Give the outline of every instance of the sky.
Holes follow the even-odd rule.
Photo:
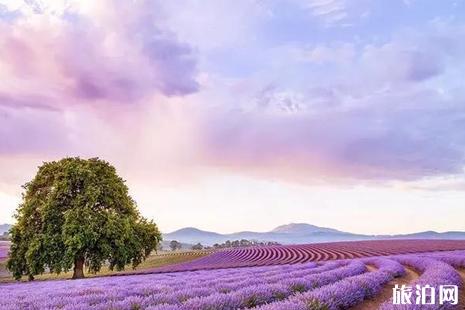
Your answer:
[[[99,157],[112,163],[125,180],[143,215],[154,220],[164,233],[187,226],[226,233],[244,230],[265,231],[289,222],[303,222],[359,233],[389,234],[431,230],[465,230],[465,79],[465,1],[407,0],[262,0],[112,1],[72,0],[68,1],[0,0],[0,222],[14,222],[13,215],[21,199],[21,185],[32,179],[42,162],[69,156]]]

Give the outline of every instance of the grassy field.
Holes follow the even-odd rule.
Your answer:
[[[160,252],[156,254],[153,254],[146,259],[135,271],[136,272],[169,265],[186,262],[205,256],[211,253],[207,251],[178,251],[174,252]],[[73,276],[71,270],[70,272],[58,274],[53,274],[47,273],[36,276],[36,280],[46,280],[69,279]],[[107,267],[102,268],[102,271],[97,274],[91,274],[87,273],[85,277],[94,277],[112,275],[131,272],[134,271],[129,265],[124,272],[110,271]],[[6,261],[0,261],[0,283],[11,282],[14,280],[6,269]],[[27,280],[24,276],[23,281]]]

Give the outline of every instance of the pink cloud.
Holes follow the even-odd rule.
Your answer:
[[[187,175],[210,173],[211,168],[231,169],[239,173],[294,179],[409,179],[461,173],[465,159],[463,127],[463,108],[457,103],[465,97],[450,73],[450,59],[455,59],[464,46],[451,45],[451,36],[463,37],[463,29],[452,34],[439,32],[432,35],[401,36],[386,43],[359,45],[326,43],[316,47],[313,62],[305,63],[286,54],[267,54],[258,48],[244,51],[251,54],[252,63],[259,57],[266,64],[253,77],[234,80],[214,72],[203,72],[206,89],[193,96],[184,96],[198,92],[196,50],[180,41],[168,29],[161,13],[144,1],[135,6],[104,1],[57,15],[37,13],[12,19],[0,24],[0,32],[7,34],[0,39],[0,78],[5,82],[0,85],[1,144],[0,153],[8,154],[47,153],[54,156],[78,155],[103,157],[151,177],[181,179]],[[226,58],[220,58],[218,67],[236,64]],[[279,77],[273,87],[264,87],[275,76]],[[457,68],[464,65],[457,60],[453,65]],[[247,67],[246,59],[237,65]],[[283,64],[276,67],[272,65],[275,61]]]
[[[30,154],[32,149],[35,154],[47,154],[54,153],[61,150],[65,150],[70,146],[67,137],[67,124],[60,112],[52,110],[40,110],[23,107],[21,110],[14,107],[0,107],[0,135],[1,139],[0,148],[0,154],[10,153],[19,154]]]
[[[437,104],[443,100],[438,94],[416,92],[406,95],[386,95],[371,99],[369,104],[345,109],[312,110],[290,113],[285,109],[280,113],[264,111],[225,111],[221,113],[212,113],[200,122],[204,125],[201,130],[203,138],[204,154],[210,164],[243,173],[298,180],[356,179],[361,180],[413,180],[425,177],[462,174],[465,158],[465,150],[461,147],[465,140],[465,136],[460,128],[463,121],[463,108],[446,105],[441,109],[437,109]]]
[[[0,58],[1,78],[9,81],[0,88],[0,94],[7,96],[37,96],[46,97],[49,105],[59,106],[77,103],[92,103],[105,101],[127,103],[134,103],[141,99],[159,93],[169,96],[190,94],[197,91],[195,55],[189,46],[179,42],[173,34],[157,26],[155,22],[159,17],[149,13],[148,3],[142,2],[138,5],[114,9],[114,1],[106,1],[104,7],[97,7],[89,11],[77,11],[65,12],[59,16],[41,13],[19,17],[10,21],[0,21],[0,30],[4,35],[0,39]]]
[[[82,7],[70,7],[61,12],[53,14],[38,7],[31,12],[24,12],[11,19],[0,19],[0,80],[0,116],[2,120],[0,127],[1,140],[0,153],[49,152],[67,153],[77,149],[70,140],[77,128],[70,123],[70,116],[81,113],[78,107],[91,107],[103,122],[100,127],[105,127],[105,122],[116,124],[113,120],[121,119],[113,113],[127,113],[122,109],[115,109],[114,106],[156,104],[153,98],[160,95],[170,97],[189,95],[198,91],[196,56],[191,47],[178,41],[174,34],[160,26],[157,22],[161,17],[150,2],[141,1],[134,5],[116,1],[103,1],[96,4],[82,2]]]

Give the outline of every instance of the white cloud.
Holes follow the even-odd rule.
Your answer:
[[[300,50],[300,59],[303,61],[307,61],[312,62],[318,64],[349,64],[355,59],[356,55],[356,50],[355,46],[351,43],[340,43],[330,45],[326,44],[318,45],[312,48],[304,48]]]
[[[367,15],[367,9],[369,1],[363,0],[354,1],[342,0],[295,0],[299,5],[308,10],[313,17],[323,25],[327,27],[343,26],[342,27],[348,26]]]

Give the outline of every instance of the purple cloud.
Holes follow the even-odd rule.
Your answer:
[[[462,174],[465,161],[465,135],[462,129],[465,118],[465,108],[444,102],[439,94],[429,93],[414,93],[407,95],[372,98],[369,104],[356,107],[321,110],[309,110],[298,113],[290,113],[285,109],[280,113],[257,110],[250,112],[233,111],[209,115],[203,122],[204,143],[209,161],[243,171],[259,170],[266,174],[278,175],[293,174],[295,178],[346,178],[387,180],[394,179],[411,180],[431,176]]]
[[[324,19],[342,26],[364,13],[368,2],[357,8],[345,1],[314,1],[304,9],[304,3],[289,5],[287,14],[282,9],[286,4],[272,5],[215,6],[208,8],[209,18],[197,23],[205,6],[189,3],[192,11],[180,13],[181,5],[144,1],[136,3],[107,1],[93,5],[67,9],[55,15],[41,8],[0,22],[0,66],[0,106],[4,119],[0,132],[5,138],[0,153],[59,149],[80,151],[84,147],[74,141],[86,141],[90,136],[124,146],[138,140],[148,159],[160,155],[167,163],[179,156],[186,165],[225,166],[247,173],[270,173],[275,177],[347,178],[368,179],[410,179],[463,173],[465,136],[462,129],[465,114],[462,75],[465,64],[461,56],[465,51],[465,32],[463,26],[453,24],[444,26],[428,20],[422,24],[393,29],[393,33],[374,28],[359,34],[356,28],[315,27],[313,36],[302,30]],[[94,147],[93,153],[105,152],[105,145]],[[95,119],[84,124],[87,114],[96,114]],[[225,23],[218,14],[231,16]],[[181,106],[177,97],[197,93],[183,98]],[[296,11],[302,15],[294,21]]]
[[[115,1],[103,1],[89,7],[84,6],[68,7],[62,12],[50,12],[46,8],[33,6],[30,10],[15,11],[11,18],[0,20],[0,56],[0,111],[3,119],[0,125],[0,153],[33,153],[48,150],[52,153],[61,148],[63,154],[71,149],[69,137],[74,135],[74,128],[67,123],[81,113],[79,106],[92,109],[98,114],[106,115],[99,120],[106,120],[99,126],[103,128],[115,118],[119,110],[112,107],[137,104],[144,105],[153,104],[153,96],[184,96],[198,91],[196,55],[190,46],[177,40],[175,35],[159,22],[163,17],[156,8],[157,4],[149,1],[130,3]]]
[[[1,139],[0,148],[0,155],[7,154],[31,154],[32,149],[36,155],[38,154],[65,153],[71,144],[68,138],[67,124],[61,112],[49,110],[25,108],[20,109],[0,106],[0,135]]]
[[[70,11],[55,17],[40,11],[33,14],[33,18],[22,16],[12,20],[0,21],[1,32],[5,34],[0,40],[0,64],[8,69],[2,78],[7,78],[14,87],[0,90],[10,95],[35,96],[47,97],[49,103],[58,106],[70,103],[90,103],[96,101],[131,103],[158,93],[169,96],[181,96],[198,91],[196,61],[194,53],[188,45],[178,42],[175,35],[155,23],[161,17],[155,14],[153,4],[144,1],[133,5],[124,5],[120,2],[107,1],[104,7],[97,7],[92,12]]]

